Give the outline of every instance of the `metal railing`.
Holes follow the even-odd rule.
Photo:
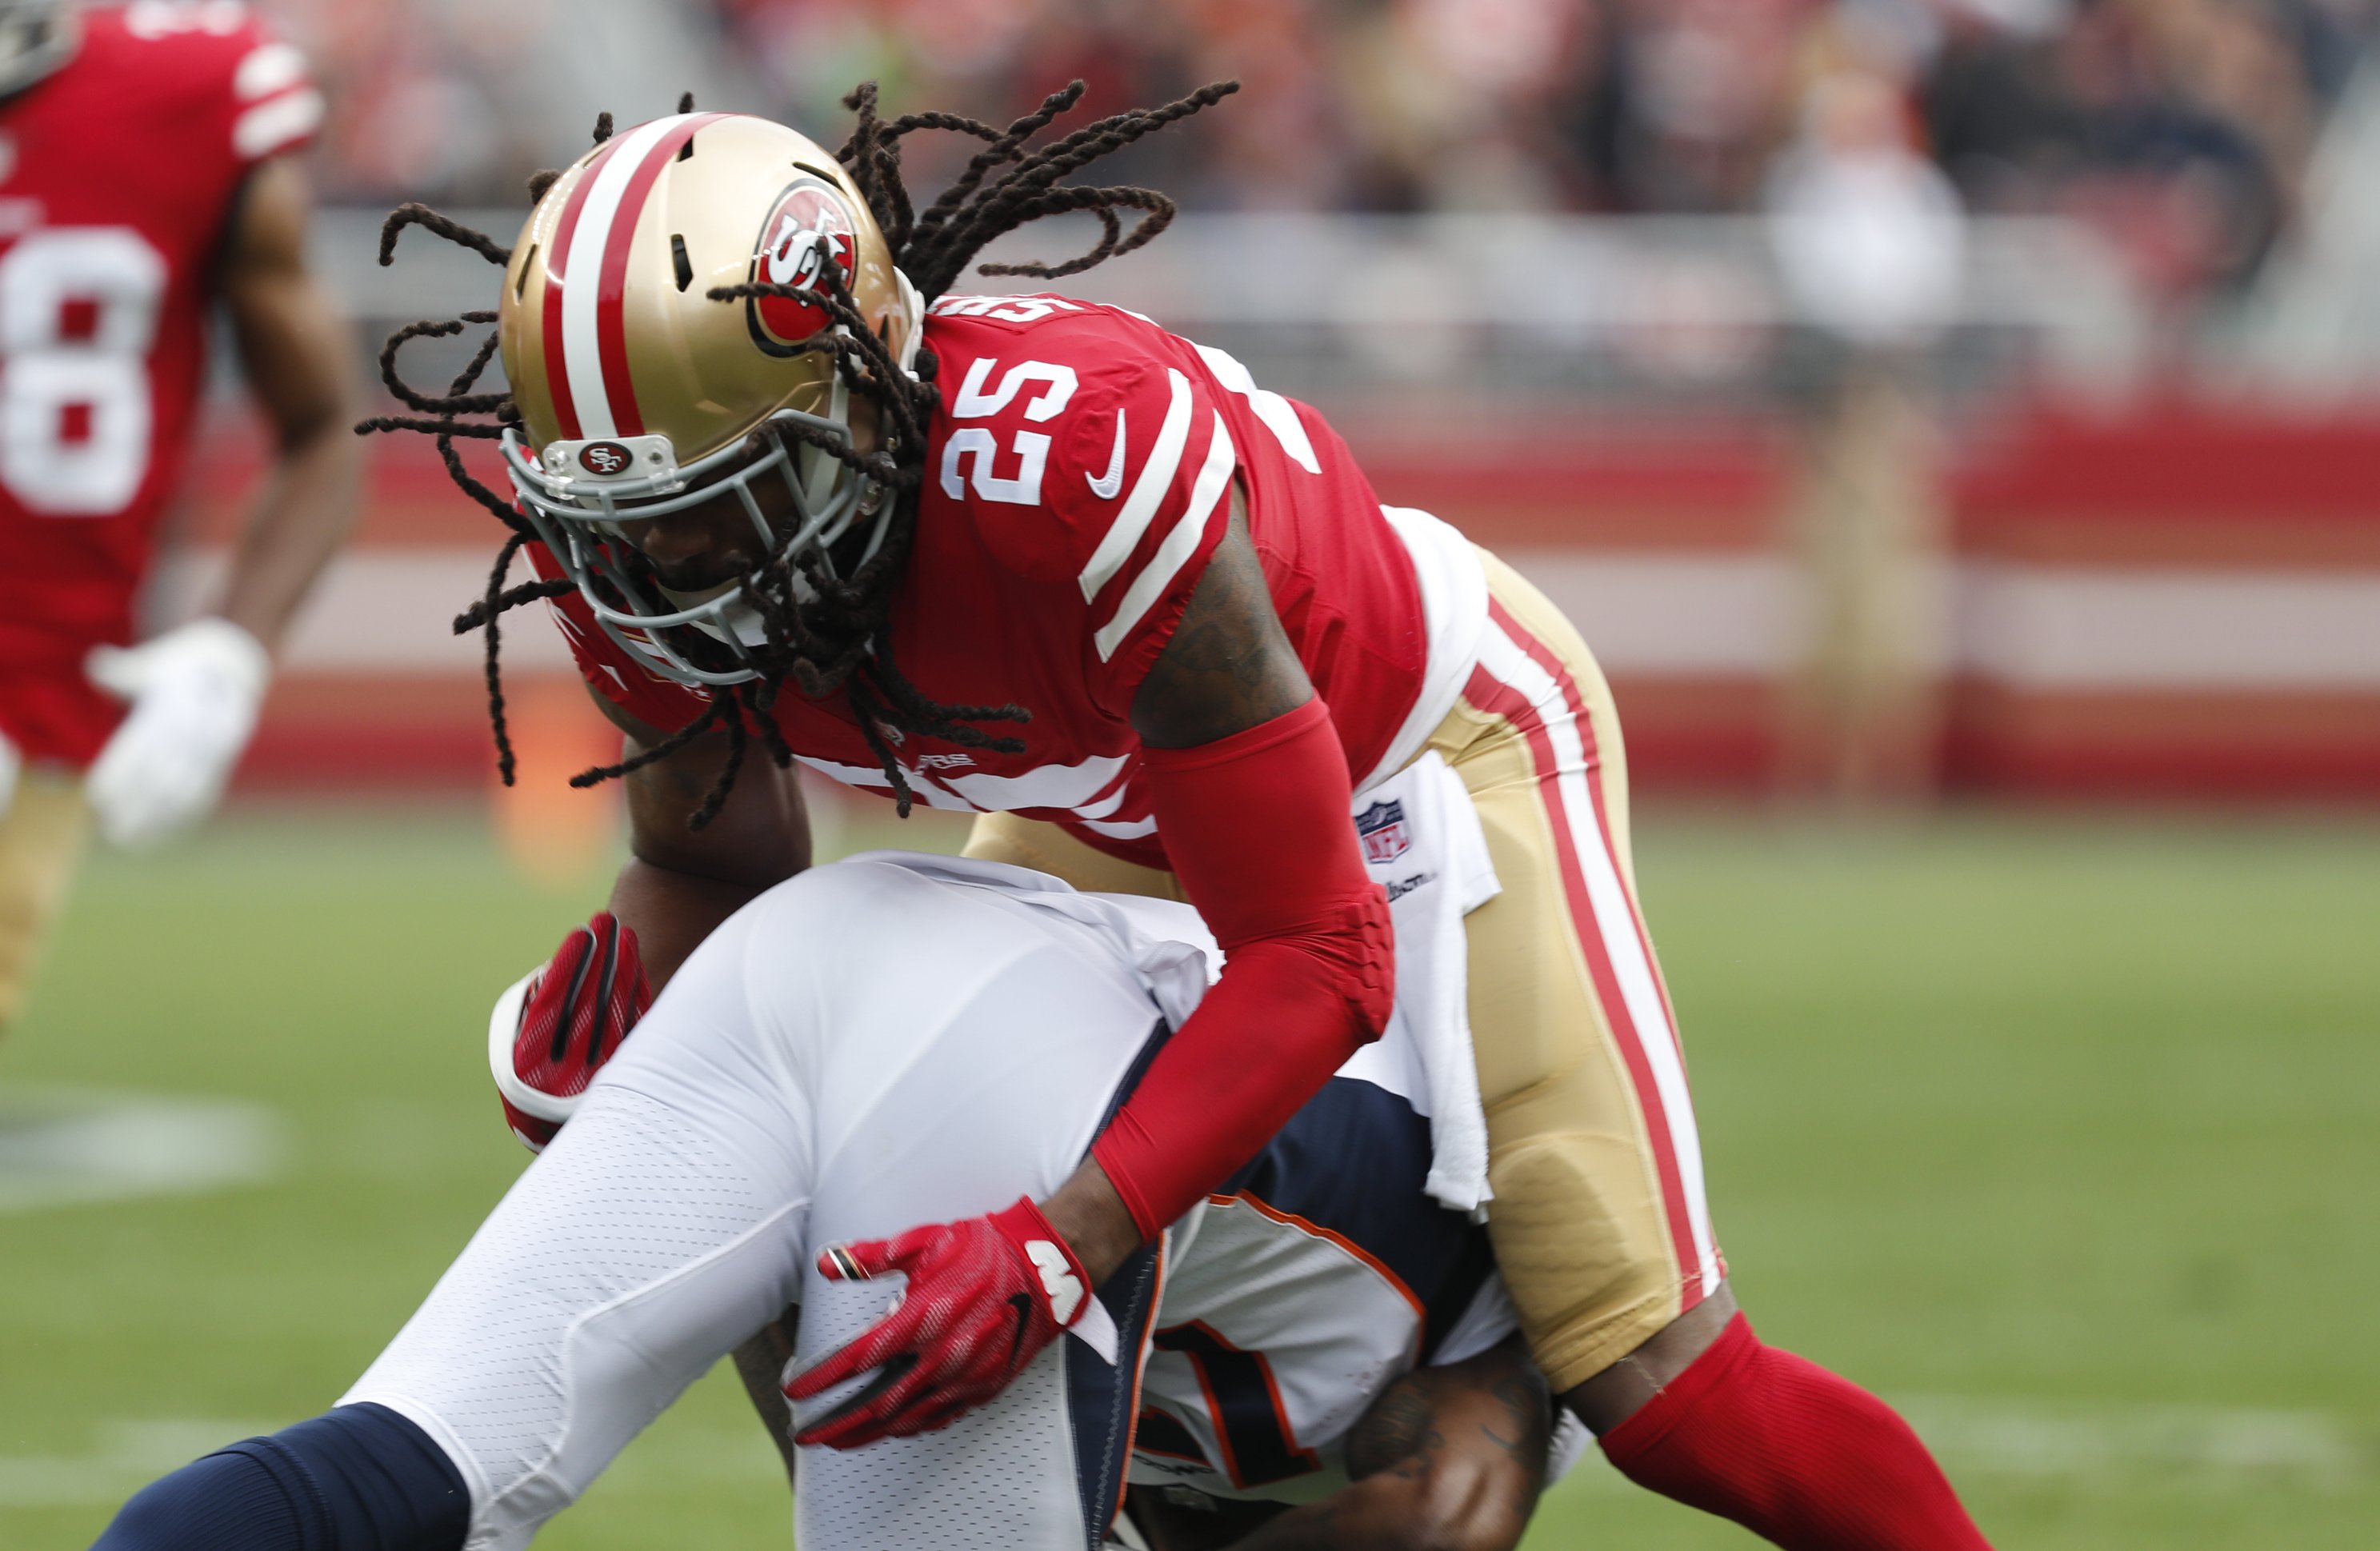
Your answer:
[[[1779,274],[1772,225],[1761,217],[1340,216],[1188,213],[1151,247],[1050,288],[1131,308],[1240,357],[1266,385],[1309,397],[1418,390],[1487,396],[1557,394],[1584,406],[1728,405],[1773,394],[1802,327]],[[1964,397],[2023,382],[2106,395],[2134,386],[2155,355],[2150,312],[2114,254],[2084,226],[2048,217],[1968,221],[1957,307],[1929,355],[1939,380]],[[322,213],[314,248],[321,270],[361,325],[492,306],[498,274],[483,259],[412,231],[391,269],[374,263],[380,212],[334,208]],[[1089,246],[1098,229],[1088,220],[1047,222],[994,247],[994,257],[1061,259]],[[517,210],[454,212],[508,242],[525,214]],[[1032,282],[982,280],[985,291],[1041,289]]]

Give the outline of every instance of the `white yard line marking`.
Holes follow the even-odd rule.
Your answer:
[[[0,1456],[0,1510],[117,1503],[161,1475],[236,1441],[277,1431],[297,1418],[277,1423],[238,1419],[162,1418],[105,1421],[95,1428],[93,1448],[83,1454]],[[669,1496],[690,1485],[771,1484],[783,1479],[782,1466],[759,1429],[738,1425],[729,1429],[673,1427],[664,1423],[638,1438],[605,1474],[600,1487],[606,1497]]]
[[[152,1480],[225,1445],[276,1430],[274,1424],[234,1420],[174,1418],[103,1423],[97,1430],[97,1447],[87,1455],[0,1456],[0,1509],[67,1507],[119,1501]]]
[[[163,1195],[188,1195],[269,1179],[276,1172],[284,1149],[277,1117],[261,1106],[232,1100],[128,1094],[100,1090],[46,1089],[0,1093],[0,1214]]]
[[[1895,1400],[1904,1416],[1938,1452],[1972,1470],[2044,1477],[2091,1477],[2147,1471],[2186,1471],[2203,1479],[2285,1476],[2342,1483],[2369,1473],[2374,1463],[2370,1447],[2342,1419],[2320,1411],[2191,1405],[2022,1401],[1969,1397],[1910,1395]]]
[[[2371,1478],[2376,1463],[2374,1444],[2345,1418],[2315,1410],[2024,1400],[1939,1395],[1904,1395],[1890,1398],[1955,1478],[1964,1474],[2009,1476],[2095,1484],[2185,1473],[2200,1487],[2232,1489],[2252,1485],[2345,1486]],[[1635,1490],[1592,1448],[1558,1488],[1564,1493]]]

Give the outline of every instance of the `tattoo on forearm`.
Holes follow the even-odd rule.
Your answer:
[[[1489,1391],[1505,1408],[1511,1416],[1510,1437],[1500,1436],[1496,1427],[1483,1423],[1481,1431],[1541,1478],[1545,1467],[1551,1425],[1550,1410],[1545,1384],[1533,1368],[1524,1373],[1511,1373],[1498,1378]]]
[[[1482,1423],[1480,1431],[1488,1440],[1512,1456],[1523,1473],[1514,1494],[1514,1510],[1524,1524],[1533,1514],[1543,1487],[1549,1460],[1553,1420],[1548,1387],[1533,1364],[1498,1377],[1489,1391],[1510,1415],[1501,1432],[1497,1424]]]
[[[1431,1400],[1413,1375],[1407,1375],[1376,1400],[1349,1437],[1346,1448],[1346,1462],[1350,1479],[1360,1480],[1387,1471],[1410,1476],[1419,1466],[1419,1458],[1431,1448],[1443,1446],[1443,1436],[1436,1424]]]

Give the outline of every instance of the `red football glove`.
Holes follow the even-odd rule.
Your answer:
[[[567,938],[549,963],[509,989],[498,1003],[491,1023],[491,1066],[511,1130],[532,1152],[540,1152],[575,1111],[587,1086],[647,1011],[652,997],[639,956],[636,934],[606,911]]]
[[[849,1449],[887,1436],[907,1436],[939,1429],[997,1395],[1061,1332],[1078,1322],[1092,1301],[1089,1279],[1070,1248],[1028,1197],[1002,1211],[960,1223],[917,1228],[890,1241],[870,1241],[830,1247],[818,1257],[820,1273],[832,1280],[866,1280],[895,1270],[906,1274],[909,1283],[897,1306],[869,1329],[784,1386],[789,1400],[805,1401],[871,1368],[880,1370],[867,1387],[796,1433],[795,1443]]]

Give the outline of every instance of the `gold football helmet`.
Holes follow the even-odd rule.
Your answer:
[[[742,502],[771,563],[811,551],[832,575],[832,546],[871,521],[861,559],[881,542],[892,495],[822,448],[783,432],[795,425],[851,447],[850,395],[831,351],[802,347],[824,330],[842,330],[821,305],[787,294],[714,301],[707,292],[738,285],[817,289],[825,264],[835,264],[860,316],[905,370],[915,360],[922,321],[917,293],[897,268],[868,205],[832,155],[791,128],[750,115],[692,112],[655,120],[609,138],[556,178],[534,209],[507,265],[498,321],[504,363],[521,419],[504,437],[504,461],[523,509],[610,636],[655,673],[685,684],[722,686],[759,676],[747,649],[765,637],[737,583],[695,596],[671,593],[631,560],[614,524],[678,511],[731,492]],[[690,624],[729,646],[738,666],[698,668],[662,632]],[[781,479],[798,518],[788,532],[767,518],[753,486]]]

